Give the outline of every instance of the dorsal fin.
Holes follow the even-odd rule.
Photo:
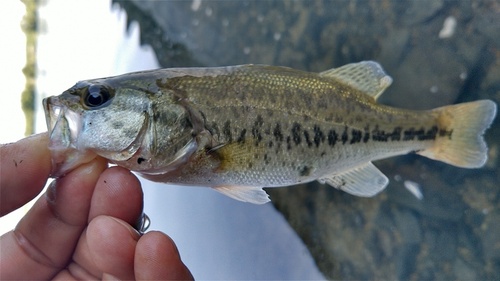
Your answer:
[[[321,76],[333,78],[357,89],[376,99],[380,96],[385,89],[392,84],[392,78],[386,74],[382,68],[377,62],[371,61],[364,61],[357,63],[353,63],[342,66],[338,68],[331,69],[320,73]]]

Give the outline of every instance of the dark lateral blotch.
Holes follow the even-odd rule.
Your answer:
[[[378,125],[376,125],[372,132],[372,137],[373,141],[383,142],[387,142],[389,135],[385,133],[385,131],[384,130],[380,130]]]
[[[303,177],[305,177],[310,176],[311,172],[311,167],[307,166],[303,166],[299,171],[299,175]]]
[[[352,138],[351,139],[350,144],[354,144],[360,142],[361,142],[362,138],[362,130],[352,129],[351,134],[352,134]]]
[[[300,124],[296,123],[294,123],[291,130],[293,140],[296,145],[299,145],[301,142],[301,138],[300,131],[301,133],[301,128]]]
[[[370,137],[370,133],[369,126],[366,126],[364,130],[363,141],[365,143],[367,143],[369,141]]]
[[[237,140],[238,143],[244,143],[245,141],[246,131],[248,130],[244,129],[242,130],[241,130],[240,134]]]
[[[255,140],[255,144],[257,145],[261,142],[263,138],[261,134],[261,129],[264,123],[263,119],[261,115],[258,115],[251,130],[252,135]]]
[[[343,144],[345,144],[348,140],[348,128],[346,125],[343,133],[341,137],[342,143]]]
[[[315,125],[313,129],[314,133],[314,142],[317,148],[319,146],[325,139],[324,133],[322,131],[319,127],[320,126]]]
[[[413,140],[415,136],[415,128],[412,127],[408,129],[403,132],[404,136],[403,135],[403,140],[406,141]]]
[[[454,129],[448,130],[444,129],[440,129],[439,131],[439,135],[440,137],[444,137],[447,136],[451,141],[453,130]]]
[[[273,134],[276,140],[276,141],[280,142],[283,141],[284,136],[283,135],[281,130],[281,126],[280,123],[276,123],[276,125],[273,131]]]
[[[314,144],[313,143],[310,138],[309,133],[307,130],[304,130],[303,132],[305,140],[309,148],[310,147]]]
[[[338,139],[338,136],[335,130],[334,131],[333,129],[328,132],[327,140],[328,138],[328,144],[333,147],[336,143]]]
[[[397,141],[401,140],[401,134],[402,128],[400,127],[395,127],[391,135],[391,140],[393,141]]]
[[[223,126],[223,130],[222,131],[226,139],[230,142],[232,141],[231,127],[230,122],[228,119],[224,124]]]
[[[438,128],[437,126],[433,126],[428,130],[426,131],[425,135],[421,136],[419,136],[419,140],[434,140],[436,137],[438,133]]]

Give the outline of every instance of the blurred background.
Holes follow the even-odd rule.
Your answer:
[[[493,0],[350,1],[346,0],[324,1],[99,1],[27,0],[5,2],[0,15],[0,29],[6,43],[0,46],[0,76],[7,91],[1,94],[5,105],[0,112],[0,143],[15,141],[25,135],[46,130],[41,98],[58,94],[81,80],[161,67],[190,66],[212,66],[257,63],[280,65],[316,72],[362,60],[377,60],[394,80],[393,85],[378,100],[382,103],[405,108],[422,109],[486,98],[500,102],[500,2]],[[374,163],[392,180],[386,191],[373,198],[358,198],[317,183],[269,190],[273,203],[256,206],[232,200],[206,188],[169,186],[143,181],[145,211],[152,220],[151,228],[166,232],[174,239],[186,264],[197,279],[244,279],[467,280],[491,280],[500,276],[500,178],[498,152],[500,141],[500,126],[498,120],[486,134],[489,149],[489,160],[483,169],[466,170],[412,155],[383,160]],[[29,207],[25,207],[0,219],[1,234],[10,230]]]

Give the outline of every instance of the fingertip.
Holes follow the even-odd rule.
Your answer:
[[[134,275],[134,254],[137,242],[140,237],[139,233],[124,221],[108,216],[98,216],[90,222],[86,232],[86,236],[89,255],[81,255],[90,258],[92,263],[98,267],[97,271],[108,276],[115,276],[124,279],[131,279]],[[79,261],[88,265],[90,261]]]
[[[89,214],[89,221],[100,215],[105,215],[118,218],[132,225],[134,225],[142,213],[143,205],[143,194],[140,182],[137,177],[128,170],[121,167],[112,167],[107,169],[102,173],[97,182],[95,191],[92,198],[91,208]]]
[[[23,205],[36,196],[43,188],[51,170],[50,154],[48,147],[48,135],[44,133],[22,139],[15,143],[5,144],[0,146],[0,168],[3,176],[0,177],[0,215],[2,216]]]
[[[101,174],[107,168],[107,160],[100,158],[96,158],[89,162],[81,165],[77,168],[66,175],[56,179],[50,184],[46,194],[47,205],[58,218],[70,225],[80,225],[83,227],[88,221],[88,216],[91,205],[91,200],[95,191],[97,181]]]
[[[151,231],[142,236],[138,241],[135,256],[135,265],[134,263],[136,279],[148,280],[155,279],[188,280],[193,280],[192,274],[182,261],[178,250],[173,240],[164,233],[156,231]]]
[[[106,172],[102,174],[103,180],[109,180],[114,181],[114,184],[127,184],[135,186],[140,186],[140,182],[136,176],[129,170],[125,168],[118,166],[114,166],[112,167],[111,167],[105,171]]]

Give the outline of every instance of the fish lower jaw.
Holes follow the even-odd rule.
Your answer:
[[[89,162],[96,158],[98,155],[90,151],[68,150],[51,150],[52,167],[51,170],[50,177],[57,178],[65,175],[73,170],[79,166]]]

